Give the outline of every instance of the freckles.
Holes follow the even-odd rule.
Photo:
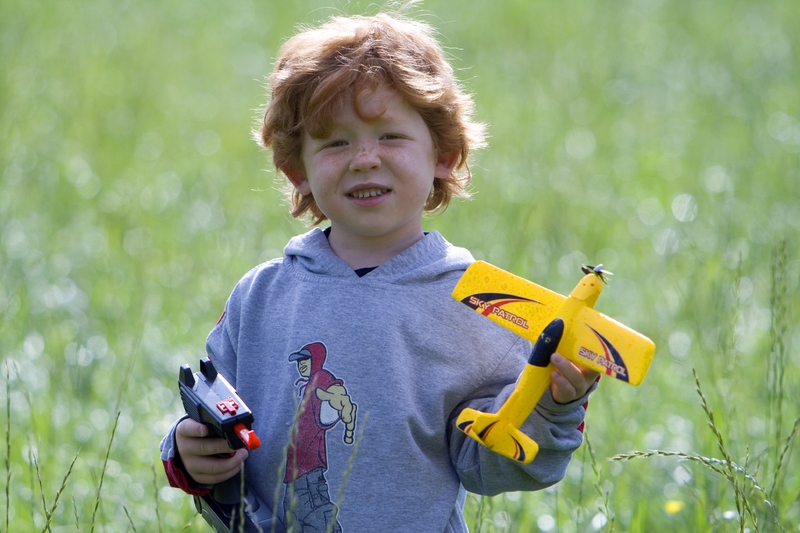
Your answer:
[[[357,159],[376,158],[382,153],[377,145],[373,142],[366,142],[360,144],[357,149],[354,157]]]

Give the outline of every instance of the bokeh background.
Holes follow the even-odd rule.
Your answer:
[[[425,224],[481,258],[563,293],[579,279],[581,263],[603,263],[616,274],[597,307],[650,336],[659,348],[649,375],[639,389],[606,381],[592,399],[586,426],[592,447],[578,450],[563,483],[545,491],[468,500],[472,531],[799,531],[800,516],[800,460],[796,438],[800,391],[798,305],[800,203],[800,5],[795,1],[639,0],[607,1],[427,0],[411,12],[435,27],[490,133],[489,147],[474,154],[473,200],[459,202]],[[182,411],[176,385],[177,367],[203,357],[205,339],[238,278],[258,262],[281,255],[286,241],[307,227],[289,217],[275,173],[250,133],[266,100],[265,81],[279,46],[301,24],[315,24],[334,14],[375,13],[381,5],[338,0],[53,1],[3,0],[0,9],[0,389],[4,442],[0,526],[10,531],[206,531],[187,496],[166,486],[156,446],[169,425]],[[653,456],[626,461],[607,459],[634,451],[653,451]],[[727,468],[725,454],[746,473]]]

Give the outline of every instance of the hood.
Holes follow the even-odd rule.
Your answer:
[[[453,246],[437,231],[432,231],[411,247],[380,266],[361,279],[365,280],[404,284],[427,282],[451,274],[459,275],[475,260],[470,252],[465,249]],[[306,233],[292,238],[287,245],[284,252],[292,268],[301,276],[321,276],[357,280],[358,276],[346,263],[333,252],[323,231],[318,227]]]
[[[289,361],[295,361],[303,359],[311,359],[311,375],[312,375],[323,368],[327,357],[327,348],[322,342],[315,342],[306,345],[298,351],[290,354]]]

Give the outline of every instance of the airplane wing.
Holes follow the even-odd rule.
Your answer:
[[[575,316],[569,329],[562,338],[557,350],[560,354],[576,363],[633,385],[639,385],[647,372],[655,352],[655,345],[650,339],[619,322],[589,307],[583,307]]]
[[[477,261],[468,268],[451,295],[457,300],[502,326],[535,343],[543,329],[555,318],[566,298],[557,293],[482,261]],[[640,385],[655,353],[655,345],[651,340],[632,329],[590,307],[583,307],[572,317],[563,317],[567,323],[567,328],[558,348],[558,353],[578,364],[634,385]]]
[[[544,328],[549,324],[564,301],[564,296],[482,261],[475,261],[465,272],[452,293],[452,297],[502,326],[535,343]]]

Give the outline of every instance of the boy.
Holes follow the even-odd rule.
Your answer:
[[[540,453],[530,465],[521,465],[485,449],[454,428],[463,407],[496,411],[510,394],[532,348],[529,343],[469,310],[449,296],[455,284],[473,258],[466,250],[450,245],[438,232],[422,232],[423,212],[445,209],[453,195],[466,196],[468,150],[483,145],[483,127],[471,121],[472,100],[462,92],[428,25],[385,15],[370,17],[333,18],[322,26],[299,33],[283,45],[270,80],[271,95],[259,134],[262,144],[273,151],[274,164],[291,183],[292,215],[330,224],[324,231],[317,228],[288,242],[284,257],[261,265],[246,274],[231,294],[222,317],[208,337],[207,350],[217,369],[226,376],[255,414],[254,430],[265,445],[249,454],[243,448],[224,460],[211,455],[230,452],[224,440],[206,438],[207,428],[187,418],[180,421],[161,445],[170,484],[196,495],[233,476],[247,459],[246,484],[288,526],[298,531],[466,532],[462,510],[467,490],[485,495],[547,487],[563,477],[572,452],[580,445],[585,402],[597,375],[554,354],[553,385],[521,429],[540,443]]]

